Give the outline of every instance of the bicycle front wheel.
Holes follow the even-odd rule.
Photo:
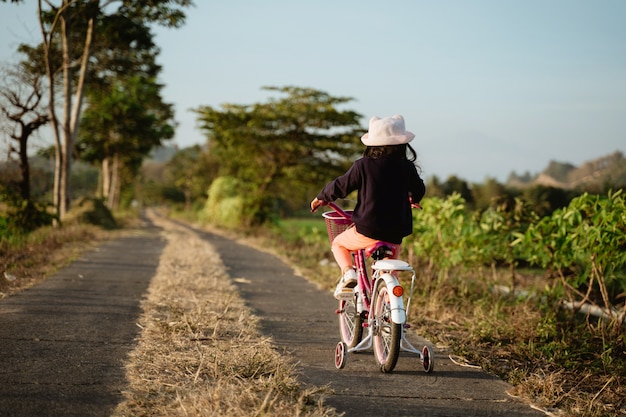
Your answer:
[[[385,281],[381,279],[376,281],[373,303],[373,308],[371,314],[374,314],[374,321],[373,344],[375,357],[381,371],[386,373],[391,372],[395,367],[399,356],[400,342],[402,335],[402,324],[397,324],[392,322],[391,317],[390,296]]]
[[[357,311],[355,298],[348,300],[339,300],[339,323],[341,339],[347,346],[349,348],[355,347],[361,340],[363,332],[362,321],[362,316]]]

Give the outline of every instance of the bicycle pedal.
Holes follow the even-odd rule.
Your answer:
[[[352,300],[354,297],[354,293],[352,288],[343,288],[340,292],[336,292],[335,294],[335,298],[341,300]]]

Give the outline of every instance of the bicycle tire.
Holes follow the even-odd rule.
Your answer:
[[[402,332],[402,324],[392,323],[391,316],[391,312],[388,289],[384,280],[380,279],[376,282],[371,314],[373,314],[375,326],[373,334],[373,339],[374,355],[378,364],[380,371],[386,373],[392,372],[396,365],[399,355]]]
[[[346,345],[349,348],[355,347],[362,339],[363,331],[363,325],[362,327],[363,320],[362,316],[357,312],[355,299],[354,298],[350,300],[339,300],[339,324],[341,339]]]

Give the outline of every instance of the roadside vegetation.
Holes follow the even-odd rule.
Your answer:
[[[62,267],[66,266],[87,250],[106,240],[128,231],[139,224],[136,211],[119,211],[114,219],[111,213],[99,200],[88,199],[77,201],[61,227],[41,226],[33,230],[25,229],[12,217],[3,213],[6,208],[0,207],[0,298],[11,295],[27,288],[46,278]]]
[[[626,284],[626,211],[624,195],[618,191],[605,197],[585,195],[573,200],[568,206],[540,219],[520,201],[511,201],[515,210],[502,203],[480,213],[468,212],[460,195],[453,195],[446,199],[430,198],[423,202],[424,210],[415,212],[415,234],[404,242],[402,256],[418,269],[418,283],[409,317],[415,331],[468,362],[499,376],[514,385],[510,395],[521,397],[535,406],[548,412],[573,416],[618,416],[626,414],[626,337],[624,323]],[[279,222],[264,236],[304,275],[326,288],[332,288],[337,278],[337,270],[331,256],[323,219],[304,218]]]

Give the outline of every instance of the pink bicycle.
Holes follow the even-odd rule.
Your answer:
[[[418,354],[425,372],[430,373],[434,368],[434,356],[431,346],[425,345],[421,350],[417,349],[406,339],[405,330],[410,327],[406,321],[416,278],[415,271],[407,262],[395,259],[384,259],[390,255],[392,244],[380,241],[371,247],[355,251],[353,255],[358,277],[357,287],[343,295],[336,313],[338,314],[341,340],[336,346],[334,359],[336,368],[341,370],[345,366],[348,353],[372,349],[379,368],[383,373],[392,372],[396,365],[401,350]],[[331,244],[335,237],[352,225],[351,217],[352,211],[344,211],[332,202],[328,204],[334,210],[323,213],[327,228],[329,239]],[[410,291],[405,310],[404,303],[404,290],[397,278],[400,272],[407,272],[412,274]],[[371,275],[368,271],[367,260],[370,256],[373,260]],[[364,329],[368,330],[364,338]]]

